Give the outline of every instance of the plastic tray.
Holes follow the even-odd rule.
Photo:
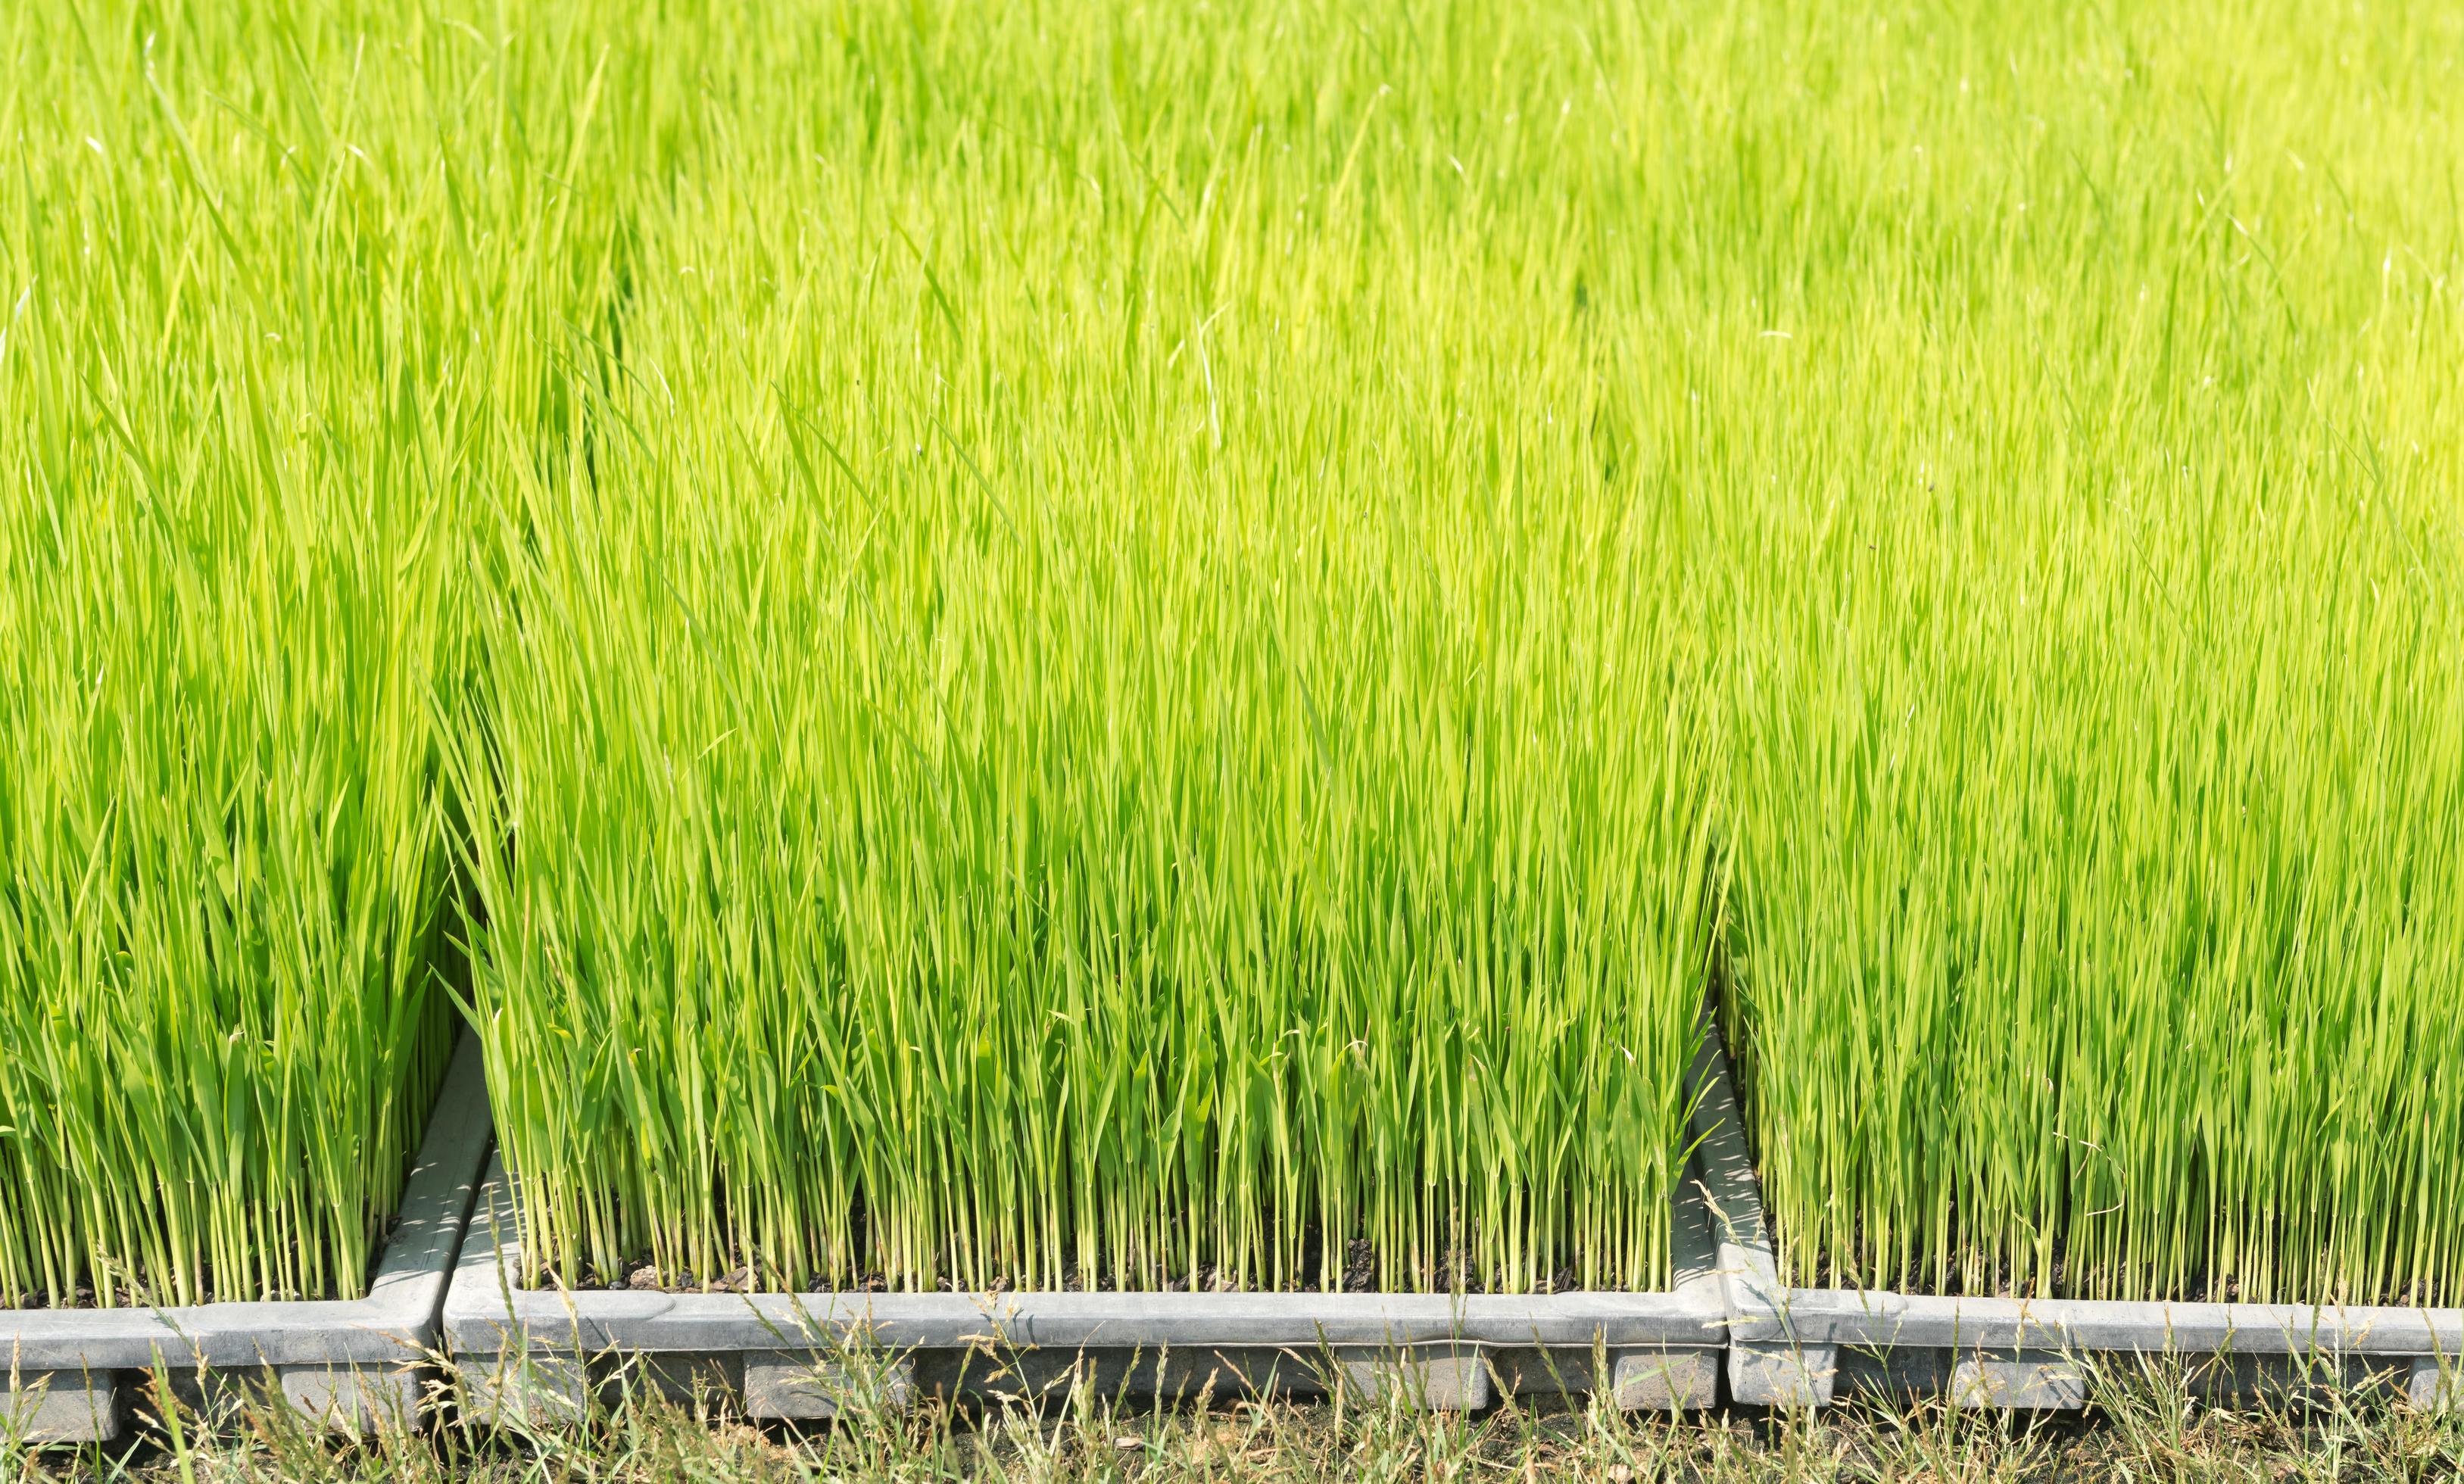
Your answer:
[[[714,1386],[736,1393],[753,1417],[823,1418],[859,1408],[901,1405],[913,1392],[1029,1394],[1085,1377],[1109,1390],[1175,1396],[1318,1390],[1338,1379],[1357,1395],[1397,1393],[1433,1408],[1476,1408],[1507,1392],[1608,1391],[1625,1408],[1700,1408],[1717,1403],[1727,1316],[1705,1193],[1718,1183],[1703,1170],[1679,1183],[1672,1228],[1676,1282],[1668,1293],[1578,1292],[1548,1296],[1284,1293],[1028,1293],[718,1295],[518,1290],[520,1256],[512,1176],[494,1161],[446,1305],[445,1334],[476,1414],[493,1419],[571,1414],[584,1406],[588,1387],[627,1363],[664,1387]],[[1699,1088],[1720,1080],[1717,1047],[1707,1041],[1693,1069]]]
[[[403,1194],[398,1228],[385,1249],[367,1296],[356,1300],[218,1303],[187,1307],[0,1311],[0,1427],[31,1442],[109,1441],[122,1429],[124,1393],[160,1372],[191,1399],[217,1386],[270,1381],[301,1411],[335,1425],[361,1429],[417,1418],[421,1397],[418,1370],[438,1350],[438,1315],[489,1146],[491,1127],[478,1049],[465,1035],[451,1060]]]

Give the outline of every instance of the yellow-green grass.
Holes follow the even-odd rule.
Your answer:
[[[1727,1008],[1747,1058],[1764,1188],[1797,1280],[2018,1295],[2347,1301],[2464,1301],[2464,416],[2458,16],[2438,9],[2226,5],[1826,18],[1804,40],[1805,95],[1787,112],[1798,154],[1763,201],[1796,239],[1763,303],[1767,325],[1793,338],[1705,360],[1701,431],[1664,433],[1683,487],[1715,490],[1733,753],[1723,816],[1735,826]]]
[[[1575,315],[1584,201],[1499,184],[1552,159],[1544,131],[1464,140],[1461,174],[1417,120],[1389,133],[1370,53],[1331,20],[1278,44],[1260,24],[1168,28],[1059,10],[950,22],[917,53],[905,17],[714,15],[607,55],[599,87],[629,103],[583,136],[564,247],[592,275],[561,350],[562,437],[495,510],[483,562],[503,575],[482,624],[485,728],[459,755],[477,827],[473,874],[485,916],[476,993],[499,1124],[538,1251],[568,1280],[648,1253],[670,1277],[750,1270],[762,1285],[1660,1285],[1716,901],[1701,619],[1680,576],[1681,513],[1649,499],[1608,383],[1632,327]],[[1160,49],[1110,92],[1105,51]]]
[[[19,633],[58,586],[31,563],[50,488],[106,491],[82,539],[139,548],[150,478],[215,501],[185,604],[256,588],[275,613],[214,650],[221,705],[340,631],[385,701],[258,746],[423,801],[430,725],[445,792],[356,838],[453,847],[469,877],[473,1010],[535,1254],[567,1281],[649,1255],[666,1274],[787,1283],[1649,1285],[1663,1280],[1696,1006],[1713,987],[1728,1018],[1783,1255],[1800,1279],[2092,1296],[2453,1298],[2464,1247],[2464,740],[2458,176],[2464,20],[2431,6],[1551,5],[684,5],[370,3],[287,8],[261,29],[231,5],[15,12],[8,291],[30,295],[4,357]],[[146,694],[111,703],[171,755],[185,714]],[[92,810],[139,792],[55,763]],[[93,670],[71,644],[11,663]],[[21,712],[84,693],[27,681]],[[429,924],[406,884],[387,922]]]
[[[1316,11],[701,14],[593,64],[630,108],[583,140],[571,231],[605,191],[564,463],[501,516],[490,699],[511,863],[488,876],[491,1033],[520,1070],[498,1080],[545,1248],[570,1265],[640,1245],[702,1275],[745,1258],[909,1281],[1323,1281],[1353,1232],[1406,1283],[1470,1231],[1481,1280],[1524,1285],[1599,1244],[1569,1211],[1651,1207],[1653,1181],[1601,1188],[1629,1134],[1601,1135],[1601,965],[1650,993],[1645,1171],[1667,1169],[1707,796],[1737,853],[1729,982],[1772,1199],[1793,1268],[1822,1277],[2058,1293],[2426,1298],[2445,1291],[2458,1243],[2456,831],[2453,133],[2440,111],[2453,34],[2434,12],[2335,17],[2227,8],[2036,18],[1988,11],[1666,13],[1453,7],[1361,25]],[[1451,1090],[1534,1015],[1574,1049],[1492,1085],[1567,1124],[1487,1111]],[[1558,819],[1511,873],[1485,864],[1521,818]],[[1632,873],[1608,893],[1573,886],[1613,855]],[[1574,1158],[1532,1172],[1526,1129]]]
[[[441,327],[386,292],[424,268],[401,261],[387,207],[351,180],[353,136],[310,135],[322,103],[242,55],[262,38],[237,16],[189,15],[177,40],[146,37],[158,19],[31,7],[0,20],[11,85],[0,93],[0,131],[12,142],[0,196],[0,274],[11,308],[0,331],[0,1305],[354,1297],[361,1293],[445,1062],[451,1001],[434,983],[447,930],[447,853],[430,716],[448,649],[446,576],[458,548],[437,462],[452,457],[422,338]],[[232,142],[261,113],[303,142],[287,160]],[[218,98],[178,62],[200,53],[220,67]]]

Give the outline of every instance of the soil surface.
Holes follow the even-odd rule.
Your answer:
[[[139,1308],[158,1306],[156,1297],[143,1284],[123,1283],[115,1288],[112,1304],[105,1305],[102,1295],[89,1277],[65,1297],[43,1290],[31,1290],[17,1305],[0,1304],[0,1310],[11,1307],[21,1311],[97,1310],[107,1307]],[[279,1291],[231,1295],[223,1293],[209,1268],[200,1286],[212,1302],[250,1301],[317,1301],[337,1298],[332,1292]],[[399,1215],[389,1218],[378,1232],[369,1250],[368,1268],[363,1279],[362,1292],[372,1285],[385,1251],[399,1231],[403,1221]]]
[[[705,1281],[693,1273],[663,1274],[647,1255],[627,1259],[608,1273],[585,1268],[574,1289],[578,1292],[639,1292],[675,1295],[770,1292],[846,1292],[885,1293],[896,1291],[884,1276],[873,1275],[857,1281],[832,1285],[814,1278],[788,1285],[754,1285],[750,1270],[740,1267]],[[1211,1266],[1201,1266],[1194,1282],[1182,1277],[1166,1278],[1150,1288],[1129,1289],[1108,1282],[1089,1283],[1073,1273],[1058,1285],[1057,1292],[1243,1292]],[[1356,1239],[1348,1244],[1337,1291],[1357,1294],[1378,1292],[1376,1250],[1367,1239]],[[1455,1294],[1486,1292],[1479,1283],[1441,1281],[1441,1267],[1418,1274],[1419,1280],[1399,1292]],[[1573,1292],[1577,1288],[1576,1271],[1571,1266],[1561,1269],[1540,1293]],[[1303,1282],[1280,1292],[1326,1292],[1314,1282]],[[987,1292],[1014,1292],[1014,1285],[1005,1280],[994,1283]],[[945,1279],[935,1291],[949,1293],[967,1291]],[[540,1292],[555,1292],[561,1286],[551,1281]]]

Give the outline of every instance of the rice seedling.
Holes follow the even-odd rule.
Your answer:
[[[1690,479],[1738,491],[1717,506],[1731,615],[1733,905],[1728,1010],[1747,1050],[1765,1189],[1798,1281],[2073,1297],[2459,1302],[2464,1289],[2464,525],[2459,525],[2459,315],[2453,16],[2396,7],[2352,28],[2327,13],[2263,6],[1950,23],[1938,48],[1826,25],[1815,46],[1843,76],[1893,77],[1893,91],[1796,115],[1810,146],[1796,232],[1827,251],[1766,311],[1793,338],[1706,367],[1704,395],[1728,426],[1683,448]]]
[[[460,953],[535,1255],[566,1283],[625,1269],[749,1284],[1631,1286],[1661,1281],[1699,1001],[1718,986],[1787,1256],[1806,1278],[2084,1296],[2453,1298],[2464,1250],[2464,806],[2454,16],[2432,8],[1846,6],[1411,3],[1372,17],[1294,0],[1193,7],[363,2],[289,8],[262,32],[236,6],[18,8],[6,21],[18,167],[1,187],[4,605],[0,1294],[350,1287],[445,1036],[436,974]]]
[[[647,1253],[664,1277],[777,1285],[1628,1287],[1661,1284],[1718,889],[1700,622],[1681,578],[1683,523],[1651,500],[1612,389],[1630,323],[1587,315],[1585,196],[1519,183],[1600,163],[1559,151],[1546,116],[1586,66],[1564,24],[1502,84],[1485,70],[1516,13],[1470,17],[1430,89],[1394,98],[1375,47],[1334,18],[1268,12],[1214,22],[1073,8],[891,18],[859,7],[786,14],[717,7],[564,62],[569,96],[626,99],[591,118],[545,248],[587,273],[552,373],[561,418],[484,518],[479,717],[454,756],[474,824],[474,1007],[532,1249],[563,1282],[607,1277]],[[1484,106],[1543,120],[1433,147]]]
[[[438,447],[417,323],[393,291],[420,268],[390,256],[383,192],[352,177],[351,140],[286,155],[220,149],[261,110],[319,117],[307,78],[207,98],[197,70],[225,84],[254,35],[238,15],[200,16],[161,45],[64,10],[11,12],[5,131],[17,144],[0,194],[0,274],[11,308],[0,342],[0,1304],[153,1303],[359,1295],[444,1065],[451,1003],[434,985],[444,949],[446,863],[430,715],[451,636],[440,576],[451,530],[435,469],[414,456]]]

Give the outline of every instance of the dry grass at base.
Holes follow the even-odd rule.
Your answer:
[[[2303,1409],[2228,1410],[2197,1403],[2180,1372],[2149,1371],[2103,1379],[2093,1413],[2081,1418],[1848,1405],[1814,1417],[1724,1412],[1680,1419],[1597,1408],[1532,1410],[1508,1407],[1479,1416],[1418,1413],[1399,1407],[1270,1403],[1160,1411],[1125,1407],[1084,1387],[1042,1410],[997,1407],[976,1412],[935,1406],[805,1431],[750,1425],[723,1407],[643,1398],[619,1402],[582,1426],[493,1435],[458,1429],[360,1445],[323,1439],[287,1411],[242,1408],[213,1420],[180,1412],[176,1433],[158,1420],[135,1451],[27,1455],[0,1442],[0,1479],[197,1484],[284,1480],[307,1484],[597,1484],[927,1481],[1221,1481],[1415,1480],[1806,1481],[2167,1480],[2435,1480],[2464,1477],[2464,1416],[2428,1414],[2378,1395],[2328,1392]]]

